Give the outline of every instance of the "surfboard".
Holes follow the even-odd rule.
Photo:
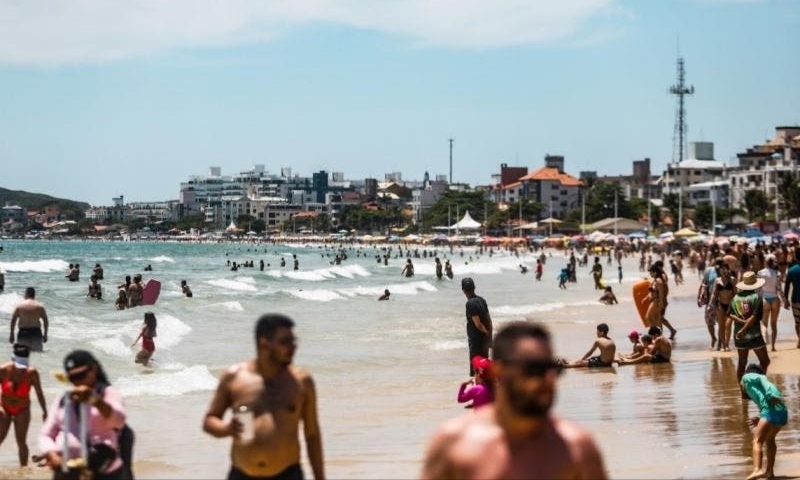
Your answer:
[[[142,305],[151,305],[155,304],[158,299],[160,293],[161,285],[160,281],[153,279],[149,279],[143,289],[142,294]]]
[[[634,302],[641,321],[645,328],[649,328],[649,323],[646,318],[646,313],[650,303],[649,296],[650,280],[642,280],[633,284],[632,289]]]

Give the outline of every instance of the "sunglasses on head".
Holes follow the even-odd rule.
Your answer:
[[[525,376],[534,377],[544,377],[548,372],[553,371],[560,375],[563,371],[563,367],[562,365],[551,360],[517,360],[515,361],[505,361],[503,363],[517,367]]]

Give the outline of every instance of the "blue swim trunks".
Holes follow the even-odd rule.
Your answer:
[[[769,422],[777,426],[785,426],[788,421],[788,409],[783,409],[781,410],[770,410],[766,412],[761,414],[760,416]]]

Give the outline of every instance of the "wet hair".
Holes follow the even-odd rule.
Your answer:
[[[652,338],[649,334],[645,334],[640,337],[640,341],[644,344],[647,344],[652,343],[653,339]]]
[[[27,287],[25,291],[25,297],[28,298],[35,298],[35,291],[34,287]]]
[[[148,329],[151,337],[155,337],[157,328],[157,320],[155,314],[152,312],[146,312],[144,315],[144,322]]]
[[[656,326],[653,326],[648,329],[648,334],[652,336],[659,336],[663,333],[662,332],[660,328]]]
[[[607,324],[603,323],[602,323],[597,326],[597,331],[599,331],[603,333],[605,335],[607,335],[609,331],[609,328]]]
[[[519,321],[515,321],[506,324],[500,330],[494,339],[492,353],[492,359],[500,362],[511,360],[517,343],[521,339],[528,338],[538,340],[544,343],[550,344],[550,333],[543,325],[533,322]]]
[[[287,328],[291,329],[295,326],[294,321],[282,314],[271,313],[260,316],[256,324],[255,333],[256,342],[260,338],[273,339],[276,332],[281,328]]]
[[[763,369],[762,369],[760,365],[753,363],[749,363],[745,369],[745,373],[755,373],[763,375],[765,375],[765,373]]]

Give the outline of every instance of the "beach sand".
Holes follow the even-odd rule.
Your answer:
[[[433,430],[444,420],[465,411],[455,400],[456,390],[466,374],[466,343],[464,339],[464,298],[456,283],[429,281],[437,288],[425,288],[419,294],[393,297],[389,302],[339,300],[328,303],[289,300],[279,308],[297,320],[301,345],[295,362],[311,370],[317,383],[327,473],[330,478],[417,478],[425,448]],[[754,413],[752,402],[742,402],[735,379],[736,354],[707,351],[708,338],[701,312],[694,301],[699,279],[687,271],[685,286],[670,285],[669,319],[678,329],[671,364],[571,370],[561,377],[554,413],[583,424],[598,440],[611,478],[743,478],[751,471],[750,450],[752,435],[744,422],[748,411]],[[586,271],[579,270],[579,282],[559,292],[553,277],[564,260],[558,251],[546,265],[545,281],[535,284],[532,275],[519,275],[517,265],[522,260],[508,259],[508,269],[497,273],[474,273],[479,293],[488,300],[497,328],[505,322],[524,318],[546,323],[553,333],[557,355],[576,360],[592,345],[596,323],[607,322],[620,352],[630,349],[625,336],[633,328],[644,330],[632,306],[630,286],[639,274],[636,257],[624,259],[625,283],[611,282],[621,303],[616,306],[599,305]],[[229,468],[229,439],[213,439],[201,431],[202,418],[213,392],[209,389],[198,389],[177,396],[133,395],[125,397],[130,423],[136,431],[135,470],[137,478],[224,478]],[[225,366],[252,356],[251,328],[255,313],[264,309],[263,303],[246,303],[247,289],[239,297],[215,299],[196,311],[185,308],[183,299],[166,299],[163,309],[175,304],[173,313],[194,329],[178,349],[158,348],[161,358],[196,346],[213,377]],[[790,408],[789,425],[779,434],[776,473],[783,478],[800,478],[800,374],[800,349],[795,348],[791,314],[781,311],[778,352],[771,353],[770,379],[780,387]],[[16,446],[10,434],[0,449],[0,478],[50,478],[49,471],[39,468],[16,469]],[[143,375],[124,356],[113,369],[119,378],[150,383],[161,377],[177,382],[183,377],[166,370]],[[32,453],[42,418],[34,399],[33,418],[28,437]],[[316,316],[326,322],[316,330],[302,309],[319,308]],[[417,261],[418,282],[432,273],[432,266]],[[224,309],[233,300],[241,301],[242,317],[231,320],[239,311]],[[373,277],[362,282],[382,293],[383,283]],[[196,303],[202,300],[202,283],[192,280]],[[39,360],[57,367],[61,358],[54,353]],[[483,260],[472,266],[492,272],[495,268]],[[400,283],[398,266],[388,281]],[[366,324],[352,318],[354,312],[369,319]],[[303,451],[303,468],[310,479],[310,469]],[[314,288],[310,282],[302,286],[308,294]],[[197,363],[178,358],[189,367]],[[48,390],[48,404],[56,393]],[[416,316],[403,314],[415,308]],[[616,277],[614,268],[605,277]],[[240,320],[242,332],[233,327]]]

